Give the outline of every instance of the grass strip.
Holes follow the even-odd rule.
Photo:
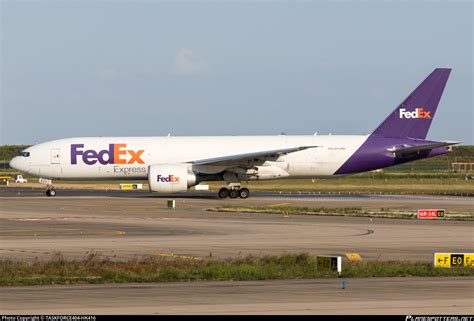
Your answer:
[[[312,215],[335,216],[373,217],[376,218],[398,218],[413,219],[417,218],[417,213],[412,213],[395,211],[381,207],[380,211],[368,211],[358,207],[335,207],[331,208],[325,207],[309,207],[287,206],[248,206],[244,207],[240,206],[229,206],[224,206],[209,208],[206,210],[214,212],[258,213],[289,215]],[[445,220],[474,220],[474,215],[470,214],[458,214],[447,215],[446,213]]]
[[[381,261],[343,262],[343,272],[341,276],[334,272],[317,271],[316,256],[311,256],[306,253],[286,254],[278,256],[250,256],[217,260],[210,258],[198,260],[155,257],[147,257],[126,261],[116,261],[98,254],[92,254],[83,259],[69,260],[59,255],[48,261],[20,261],[4,260],[0,261],[0,286],[25,285],[122,283],[141,282],[165,282],[210,280],[227,281],[271,280],[284,279],[303,279],[349,277],[397,277],[420,276],[474,276],[474,268],[463,267],[450,269],[434,268],[431,263],[423,262]]]

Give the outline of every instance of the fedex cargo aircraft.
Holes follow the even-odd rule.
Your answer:
[[[183,192],[201,182],[210,181],[224,181],[227,186],[220,189],[218,197],[247,198],[250,190],[241,187],[241,181],[289,178],[323,178],[364,172],[448,153],[456,142],[425,140],[450,73],[451,69],[437,68],[369,135],[290,136],[232,136],[210,137],[86,137],[61,139],[35,145],[24,150],[10,162],[10,166],[19,171],[42,178],[48,182],[46,195],[51,196],[57,195],[51,180],[78,180],[139,179],[148,180],[150,191],[161,193]]]

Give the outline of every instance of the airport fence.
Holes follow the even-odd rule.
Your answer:
[[[9,170],[11,169],[9,165],[10,160],[8,160],[4,159],[0,161],[0,170],[7,171],[5,170]]]

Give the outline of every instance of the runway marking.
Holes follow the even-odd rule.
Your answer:
[[[367,229],[366,232],[366,233],[360,235],[368,235],[376,233],[374,231],[374,230]]]
[[[43,230],[20,230],[22,229],[12,230],[0,231],[0,236],[24,236],[28,235],[41,236],[46,236],[69,235],[94,235],[98,236],[123,235],[127,232],[120,230],[90,230],[71,228],[50,228]]]
[[[8,221],[55,221],[76,220],[82,221],[91,220],[110,220],[113,218],[106,216],[108,217],[88,216],[72,216],[68,217],[53,217],[31,218],[9,218]],[[143,220],[179,220],[179,218],[173,218],[151,217],[131,217],[117,216],[121,220],[134,220],[138,221]]]
[[[67,206],[59,207],[59,211],[76,211],[74,212],[87,211],[109,212],[113,213],[118,212],[128,212],[148,210],[166,211],[169,210],[166,206],[167,205],[159,206],[135,205],[129,206],[122,206],[119,205],[115,206]],[[179,206],[195,206],[190,204],[179,204]]]
[[[286,206],[291,204],[289,203],[278,203],[276,204],[268,205],[268,207],[273,207]]]
[[[0,251],[11,252],[31,253],[38,254],[45,254],[49,255],[53,253],[50,252],[46,252],[33,250],[26,251],[28,250],[24,250],[6,249],[1,249],[0,247]]]
[[[8,220],[12,221],[48,221],[65,220],[74,219],[72,216],[71,218],[65,217],[60,217],[56,218],[50,217],[46,217],[42,218],[27,218],[11,219]]]

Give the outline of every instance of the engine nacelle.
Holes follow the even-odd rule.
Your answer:
[[[190,187],[196,185],[196,175],[188,170],[188,164],[157,164],[149,166],[148,171],[148,178],[149,188],[151,192],[167,193],[182,192],[186,191]]]

